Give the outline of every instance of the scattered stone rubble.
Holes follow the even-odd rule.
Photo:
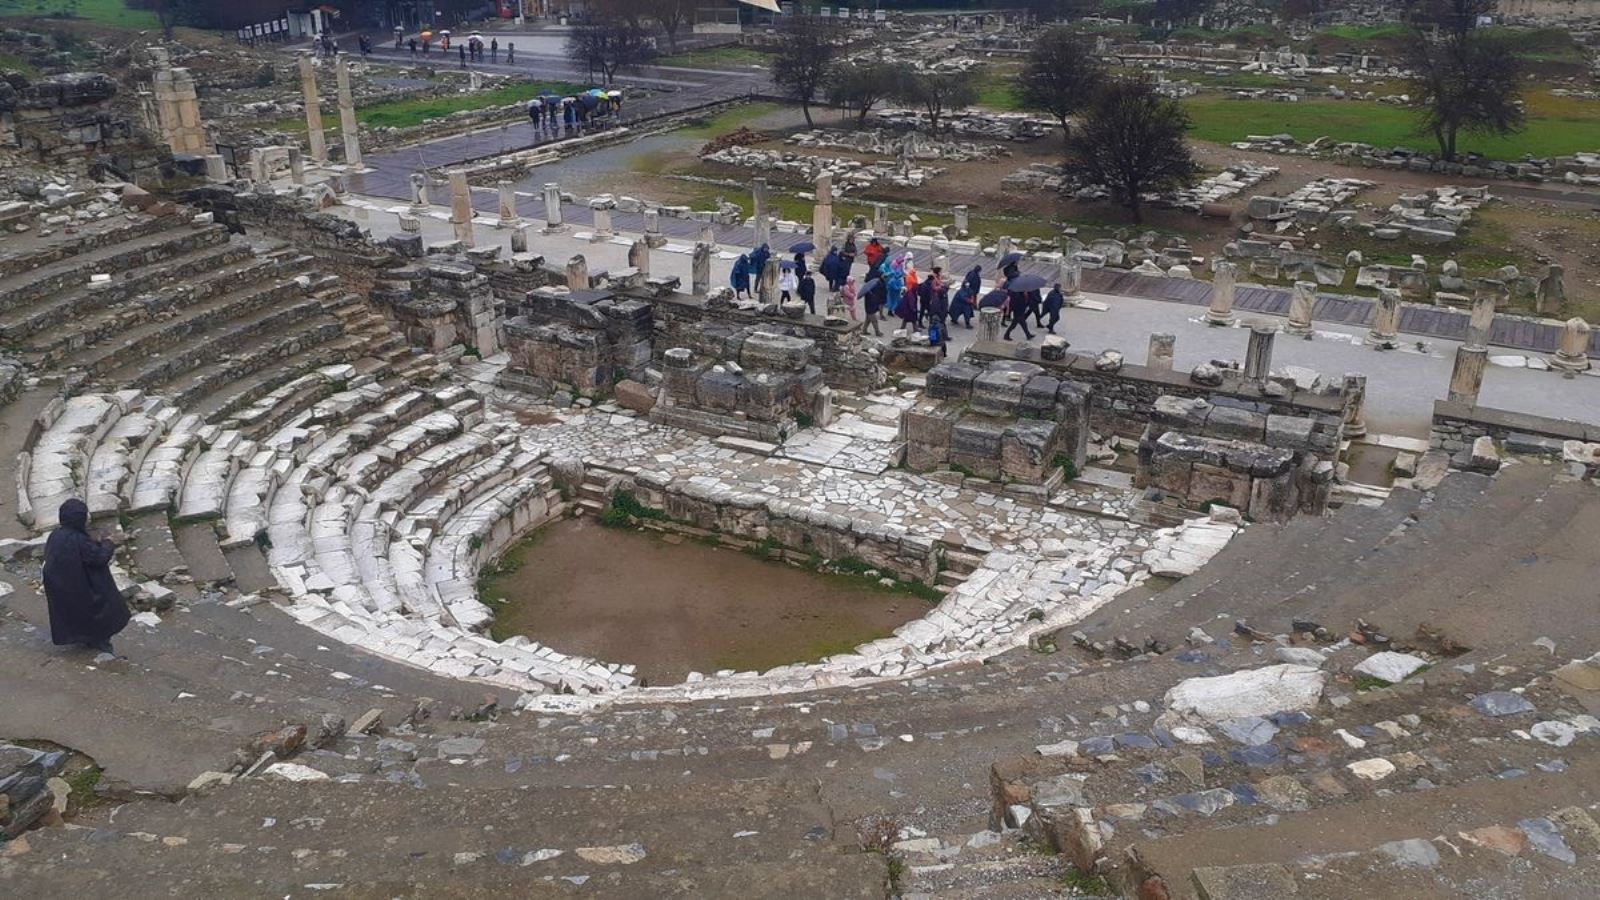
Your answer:
[[[928,180],[946,172],[942,167],[914,166],[904,162],[866,162],[845,158],[818,156],[734,145],[703,156],[706,161],[769,172],[787,173],[809,181],[826,174],[833,177],[833,191],[839,195],[885,183],[902,187],[920,187]]]
[[[800,132],[790,137],[787,142],[806,148],[834,149],[916,160],[942,160],[955,162],[991,160],[1010,153],[1003,146],[996,144],[938,140],[917,131],[889,134],[880,129],[860,131],[840,131],[821,129]]]

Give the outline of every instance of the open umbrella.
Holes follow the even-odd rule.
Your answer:
[[[1023,254],[1019,252],[1013,252],[1008,254],[997,263],[998,267],[1003,268],[1014,263],[1018,262],[1023,258]]]
[[[1041,276],[1029,274],[1023,274],[1009,280],[1005,286],[1005,290],[1019,292],[1041,290],[1048,284],[1047,280]]]
[[[810,241],[802,241],[789,246],[789,252],[798,253],[810,253],[816,249],[816,245]]]
[[[787,271],[794,269],[794,262],[787,260],[783,260],[780,264],[782,270]]]
[[[870,293],[880,286],[882,279],[871,279],[861,286],[858,293],[863,296]]]
[[[995,289],[984,295],[978,304],[980,308],[998,308],[1008,299],[1008,292],[1003,289]]]

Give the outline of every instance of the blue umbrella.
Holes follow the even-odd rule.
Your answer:
[[[1002,268],[1012,264],[1018,262],[1023,258],[1023,254],[1019,252],[1013,252],[1000,259],[997,265]]]
[[[979,303],[979,308],[997,308],[1007,300],[1008,296],[1008,292],[1003,289],[996,289],[991,291],[982,298]]]
[[[1005,286],[1005,290],[1020,292],[1039,290],[1043,289],[1048,283],[1046,279],[1037,275],[1023,274],[1009,280]]]
[[[815,250],[816,246],[813,242],[807,241],[804,241],[794,244],[789,247],[789,252],[800,253],[808,253]]]

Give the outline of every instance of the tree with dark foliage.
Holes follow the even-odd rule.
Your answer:
[[[833,68],[832,63],[837,51],[831,30],[826,22],[818,17],[798,13],[787,18],[779,30],[780,42],[771,67],[771,76],[774,83],[788,95],[800,103],[808,126],[812,125],[810,107],[824,90]]]
[[[1505,37],[1477,27],[1478,18],[1493,9],[1493,0],[1412,0],[1405,13],[1415,27],[1406,51],[1406,63],[1412,74],[1412,89],[1420,115],[1419,131],[1434,136],[1443,159],[1453,161],[1457,155],[1457,137],[1461,132],[1504,136],[1521,131],[1525,126],[1525,112],[1521,104],[1522,61]]]
[[[1158,93],[1149,81],[1138,79],[1113,81],[1102,87],[1088,106],[1082,120],[1067,140],[1067,171],[1081,183],[1103,185],[1117,203],[1128,209],[1135,223],[1142,221],[1141,203],[1143,194],[1168,192],[1190,185],[1200,173],[1184,139],[1191,122],[1179,102]]]
[[[849,63],[835,67],[829,75],[826,88],[829,102],[857,113],[859,126],[863,125],[872,108],[881,101],[896,95],[900,81],[904,76],[903,67],[887,61],[872,61],[863,63]]]
[[[1024,107],[1049,114],[1061,123],[1064,139],[1069,132],[1068,117],[1086,105],[1105,77],[1103,65],[1092,54],[1092,47],[1067,26],[1054,26],[1041,33],[1036,39],[1016,80],[1017,95]]]
[[[640,29],[624,20],[612,20],[581,25],[571,30],[566,43],[567,55],[574,63],[585,66],[591,75],[598,71],[607,85],[613,84],[616,72],[622,67],[648,62],[655,53],[646,34]]]
[[[929,115],[930,130],[939,131],[940,119],[946,112],[956,110],[975,103],[978,98],[977,86],[978,72],[970,70],[963,72],[929,72],[909,71],[900,79],[895,95],[896,99],[908,104],[921,106]]]

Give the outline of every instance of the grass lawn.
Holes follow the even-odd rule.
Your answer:
[[[754,102],[741,104],[725,109],[696,125],[682,129],[677,133],[694,137],[714,137],[734,130],[738,127],[784,108],[784,104],[769,102]],[[817,107],[812,109],[813,117],[817,118],[822,107]]]
[[[577,85],[558,82],[520,82],[476,93],[389,101],[357,109],[357,118],[360,123],[373,127],[410,127],[463,110],[484,108],[528,101],[539,94],[550,93],[568,96],[584,88]],[[277,121],[272,127],[283,131],[304,131],[305,124],[302,118]]]
[[[664,66],[716,69],[742,69],[754,66],[767,66],[771,60],[771,55],[757,50],[736,46],[726,46],[683,52],[658,58],[656,64]]]
[[[1248,134],[1287,133],[1304,142],[1324,136],[1382,146],[1406,146],[1435,153],[1438,148],[1430,136],[1417,135],[1415,111],[1391,105],[1357,101],[1318,100],[1287,103],[1265,100],[1235,100],[1203,95],[1184,100],[1194,124],[1191,137],[1220,144],[1241,140]],[[1528,97],[1532,115],[1525,131],[1505,138],[1462,134],[1457,142],[1460,153],[1475,151],[1496,159],[1516,159],[1527,153],[1540,157],[1600,149],[1600,103],[1552,97],[1541,93]]]
[[[37,70],[27,60],[22,57],[4,53],[0,53],[0,70],[13,70],[27,76],[33,76],[38,74]]]
[[[159,29],[159,22],[155,14],[149,11],[128,9],[122,0],[0,0],[0,17],[28,17],[47,16],[69,18],[79,18],[114,27],[132,29]]]
[[[1023,109],[1013,81],[1014,73],[990,71],[984,73],[979,79],[977,105],[985,108],[1009,111],[1018,111]]]

